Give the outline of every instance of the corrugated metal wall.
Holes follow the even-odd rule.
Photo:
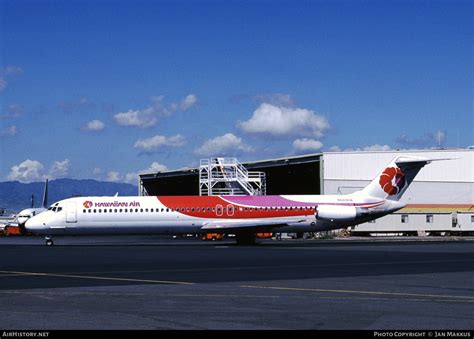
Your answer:
[[[455,158],[454,160],[433,162],[422,169],[403,197],[401,201],[412,204],[474,204],[474,150],[442,150],[375,152],[332,152],[323,154],[324,164],[324,194],[348,194],[367,185],[393,158],[399,155],[407,155],[431,158]]]
[[[329,152],[323,154],[324,162],[324,179],[331,180],[371,180],[396,156],[403,155],[416,156],[430,158],[456,158],[455,160],[434,162],[423,168],[414,181],[458,182],[474,182],[474,150],[465,150],[438,150],[416,151],[371,152]]]

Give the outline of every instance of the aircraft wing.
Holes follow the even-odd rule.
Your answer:
[[[200,228],[203,230],[229,230],[234,229],[234,230],[246,228],[272,227],[276,227],[287,226],[290,224],[300,223],[308,221],[307,219],[300,217],[294,218],[287,218],[276,220],[255,219],[243,220],[216,220],[207,222]]]

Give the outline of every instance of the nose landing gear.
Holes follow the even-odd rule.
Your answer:
[[[50,246],[54,245],[54,242],[51,236],[45,236],[45,240],[46,246]]]

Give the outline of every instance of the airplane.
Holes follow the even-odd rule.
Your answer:
[[[31,208],[24,209],[22,210],[18,213],[15,221],[20,229],[20,234],[24,234],[26,233],[25,229],[25,225],[26,221],[35,216],[47,210],[48,196],[48,179],[46,179],[44,189],[43,196],[42,207],[34,208],[34,204],[32,201],[32,205]]]
[[[132,196],[126,197],[110,196],[78,197],[66,199],[55,203],[45,212],[26,220],[25,229],[34,234],[45,235],[46,245],[53,245],[53,235],[135,234],[178,234],[219,232],[225,234],[234,234],[238,244],[254,244],[256,232],[317,232],[343,228],[376,219],[403,208],[406,204],[399,201],[402,196],[421,168],[432,161],[445,159],[431,159],[408,156],[397,156],[362,190],[346,195],[317,195],[221,196]]]

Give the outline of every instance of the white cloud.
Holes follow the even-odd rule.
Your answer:
[[[166,104],[164,101],[164,95],[151,97],[152,105],[140,110],[132,110],[115,114],[114,118],[117,123],[122,126],[129,126],[145,128],[153,126],[158,123],[158,117],[164,117],[169,116],[178,111],[185,111],[194,106],[197,101],[197,96],[193,94],[189,94],[179,103],[173,103]]]
[[[303,139],[298,139],[294,140],[293,145],[294,148],[299,151],[315,151],[320,149],[323,147],[323,143],[317,140],[305,138],[301,138]]]
[[[7,87],[8,83],[7,78],[12,78],[17,75],[22,73],[23,71],[20,67],[14,66],[5,66],[7,67],[0,68],[0,93],[2,93]]]
[[[389,151],[393,149],[388,145],[383,145],[375,144],[373,145],[367,146],[362,148],[363,151]],[[361,149],[356,149],[359,150]]]
[[[0,115],[0,119],[4,119],[15,118],[19,117],[24,114],[24,110],[22,106],[20,105],[15,104],[11,104],[4,110],[2,110],[2,112]],[[1,88],[0,90],[1,93]],[[0,86],[1,87],[1,83]]]
[[[361,147],[355,148],[347,148],[343,149],[337,145],[329,147],[329,151],[334,152],[349,152],[358,151],[356,152],[365,151],[373,151],[371,152],[378,151],[388,151],[392,150],[392,147],[388,145],[383,145],[375,144],[373,145],[367,146],[360,148]]]
[[[119,172],[115,171],[109,171],[106,176],[105,180],[111,182],[118,182],[122,181],[122,177]]]
[[[47,178],[52,180],[53,179],[64,177],[69,174],[70,164],[70,159],[65,159],[61,161],[54,161],[51,166],[47,175],[44,171],[44,166],[40,161],[27,159],[18,165],[11,167],[10,173],[7,177],[8,180],[16,180],[26,183],[36,181],[42,181]]]
[[[0,130],[0,136],[4,136],[9,137],[15,136],[18,132],[18,129],[16,125],[12,125]]]
[[[185,111],[189,109],[193,106],[194,106],[197,101],[197,99],[196,95],[192,94],[189,94],[183,99],[180,105],[181,109],[181,110]]]
[[[313,111],[301,108],[294,108],[282,106],[278,106],[267,103],[262,103],[253,113],[252,117],[248,120],[237,124],[245,133],[264,134],[275,136],[304,136],[321,138],[330,127],[328,120],[323,116],[317,114]]]
[[[238,154],[244,152],[249,152],[253,151],[252,147],[247,145],[243,144],[242,139],[238,137],[231,133],[227,133],[227,134],[210,139],[205,142],[199,148],[195,150],[195,154],[197,155],[206,157],[211,156],[229,156]]]
[[[180,147],[186,144],[186,138],[179,134],[169,137],[164,136],[160,135],[157,135],[153,137],[144,139],[139,139],[135,142],[134,147],[144,152],[150,153],[158,151],[161,147],[165,146],[176,147]]]
[[[167,171],[169,170],[167,166],[159,163],[157,162],[153,162],[150,166],[150,167],[144,170],[140,171],[142,173],[159,172]]]
[[[102,121],[98,120],[95,119],[88,122],[83,128],[84,131],[100,131],[104,129],[105,127],[105,125]]]
[[[52,178],[58,178],[67,176],[69,173],[70,163],[70,159],[66,159],[62,161],[55,161],[51,167],[49,172],[49,176]]]
[[[153,126],[159,121],[153,114],[153,113],[145,109],[141,111],[139,110],[131,110],[124,112],[118,113],[114,115],[114,118],[117,123],[122,126],[132,126],[144,128]]]
[[[124,182],[127,183],[136,185],[138,181],[138,173],[136,172],[129,172],[131,173],[127,173],[125,176]]]
[[[7,177],[8,180],[24,182],[26,183],[34,181],[41,180],[44,178],[42,172],[44,167],[42,163],[38,161],[34,160],[27,159],[18,165],[11,167],[10,173]]]

